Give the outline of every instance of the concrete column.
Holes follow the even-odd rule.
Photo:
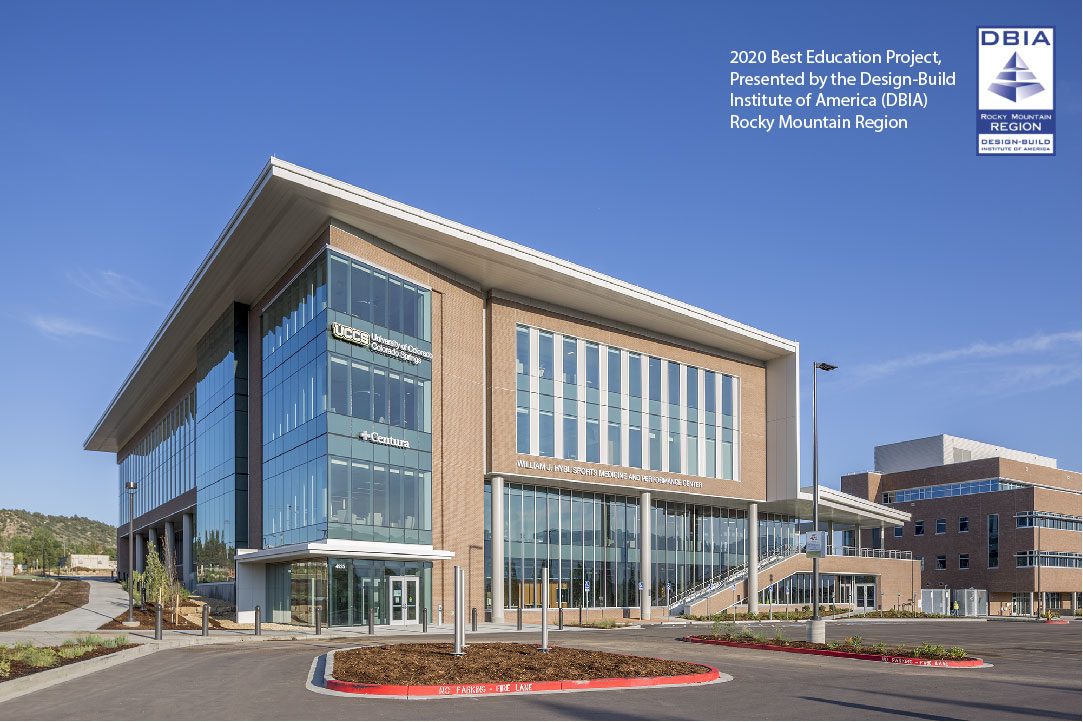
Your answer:
[[[187,513],[182,516],[182,543],[181,556],[183,583],[186,587],[190,584],[193,573],[193,562],[192,558],[193,536],[194,514]]]
[[[827,542],[825,546],[825,556],[833,554],[835,551],[834,536],[834,527],[833,522],[827,522],[827,526],[826,530],[827,534],[826,538]]]
[[[140,533],[136,533],[135,537],[134,566],[134,571],[141,573],[144,571],[145,550],[144,534]]]
[[[504,478],[498,476],[491,479],[491,516],[492,582],[492,622],[497,623],[503,623],[505,619],[504,612],[505,608],[504,589],[505,575],[504,538],[505,534],[504,525]]]
[[[862,551],[861,532],[861,528],[859,525],[855,525],[855,542],[856,552],[857,556],[861,556]]]
[[[174,565],[176,561],[174,550],[174,525],[172,521],[166,521],[164,525],[163,554],[163,565],[167,568]]]
[[[640,558],[640,582],[643,586],[640,596],[640,609],[641,619],[646,620],[651,619],[651,592],[652,588],[651,571],[651,553],[652,549],[651,526],[651,493],[643,490],[640,495],[639,534]]]
[[[883,522],[881,522],[880,529],[880,547],[881,551],[886,550],[886,531],[887,525]]]
[[[748,560],[747,595],[748,611],[752,614],[758,613],[758,560],[759,556],[758,521],[758,503],[752,502],[748,506],[747,527],[747,544]]]

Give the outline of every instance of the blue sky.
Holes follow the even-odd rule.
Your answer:
[[[841,367],[820,380],[821,481],[837,487],[839,474],[871,467],[873,445],[944,432],[1057,457],[1064,468],[1081,469],[1079,3],[579,3],[414,3],[107,5],[29,3],[5,6],[0,27],[2,158],[0,231],[6,263],[2,293],[4,403],[0,421],[0,506],[116,520],[116,468],[112,456],[81,451],[82,442],[270,154],[793,339],[802,342],[803,377],[815,358]],[[729,49],[938,50],[960,83],[912,118],[906,133],[758,133],[728,129]],[[975,27],[979,25],[1057,25],[1058,154],[1053,158],[977,158],[974,154]],[[811,480],[811,378],[803,397],[803,478]]]

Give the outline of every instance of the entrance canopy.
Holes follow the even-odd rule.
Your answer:
[[[908,512],[903,511],[830,488],[819,486],[819,516],[821,523],[832,523],[846,526],[869,527],[878,527],[882,524],[890,526],[900,525],[910,520],[911,516]],[[772,501],[760,504],[760,512],[782,514],[804,520],[811,520],[813,516],[813,491],[811,486],[800,489],[796,498]]]
[[[455,555],[452,551],[436,550],[430,545],[424,545],[336,539],[327,539],[314,542],[307,542],[260,550],[238,550],[236,557],[237,563],[257,563],[278,562],[315,557],[327,557],[417,561],[439,561],[452,559]]]

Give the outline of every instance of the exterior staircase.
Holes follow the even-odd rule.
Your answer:
[[[732,591],[735,585],[746,583],[748,576],[748,565],[745,563],[690,588],[667,607],[668,615],[673,616],[689,613],[693,606],[727,590]],[[760,555],[757,567],[760,573],[803,553],[800,547],[787,546],[767,550]],[[731,603],[737,600],[732,598]]]

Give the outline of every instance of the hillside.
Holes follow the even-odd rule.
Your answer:
[[[116,529],[110,524],[78,516],[67,516],[45,515],[22,510],[0,509],[0,549],[7,549],[13,537],[29,538],[35,536],[40,540],[41,528],[44,520],[49,537],[54,537],[59,544],[70,549],[74,547],[88,550],[101,546],[101,554],[116,547]]]

